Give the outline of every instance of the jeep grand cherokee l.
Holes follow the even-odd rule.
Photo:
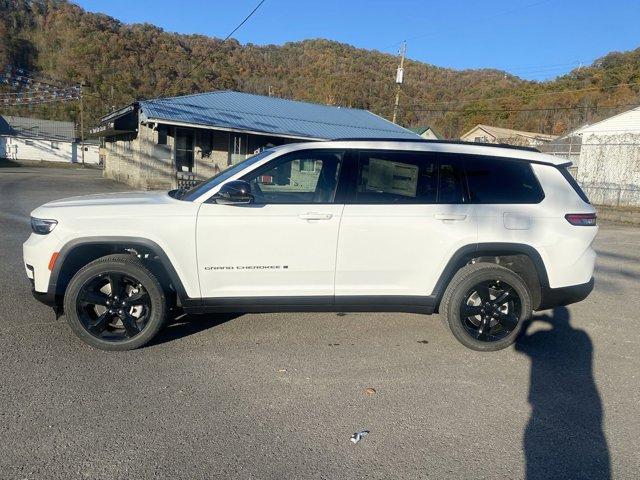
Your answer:
[[[591,246],[597,231],[595,211],[567,170],[568,161],[527,149],[449,142],[377,140],[345,140],[292,144],[269,149],[231,167],[189,191],[102,194],[52,201],[32,211],[32,234],[24,245],[24,262],[35,296],[65,315],[74,332],[86,342],[100,349],[123,350],[139,347],[152,339],[164,324],[171,309],[191,312],[360,311],[439,312],[459,342],[475,350],[499,350],[513,343],[530,312],[579,301],[591,293],[595,254]]]

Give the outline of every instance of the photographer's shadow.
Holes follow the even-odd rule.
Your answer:
[[[531,364],[529,399],[532,410],[530,419],[524,434],[523,445],[526,461],[526,476],[528,480],[536,479],[569,478],[607,479],[611,477],[609,450],[602,426],[603,420],[602,402],[593,375],[592,361],[593,347],[589,336],[585,331],[573,328],[570,324],[570,315],[565,307],[554,309],[551,315],[536,315],[524,325],[522,334],[516,342],[516,350],[530,356]],[[532,325],[540,322],[550,325],[551,329],[540,330],[528,335]]]

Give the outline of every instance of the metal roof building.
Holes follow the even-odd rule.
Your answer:
[[[135,102],[102,118],[100,124],[91,131],[93,135],[105,138],[106,158],[106,175],[142,188],[163,188],[178,182],[184,176],[205,178],[267,147],[298,141],[327,140],[341,138],[379,138],[420,139],[418,135],[366,110],[338,107],[232,91],[216,91],[205,93]]]
[[[408,130],[365,110],[330,106],[232,91],[217,91],[213,92],[161,99],[143,100],[123,109],[127,111],[133,107],[140,108],[140,120],[144,122],[159,122],[176,125],[204,127],[259,134],[276,135],[285,138],[316,140],[325,140],[339,138],[416,138],[416,134]],[[103,118],[102,123],[118,116],[122,110]]]
[[[37,138],[68,142],[73,142],[76,138],[74,122],[56,121],[34,118],[11,116],[4,116],[0,115],[0,135],[12,136],[30,138]]]

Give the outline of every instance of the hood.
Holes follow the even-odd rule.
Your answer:
[[[97,194],[91,195],[71,197],[52,201],[45,204],[41,207],[63,208],[68,207],[99,206],[132,205],[149,205],[166,204],[176,201],[170,197],[167,192],[123,192],[121,193]]]

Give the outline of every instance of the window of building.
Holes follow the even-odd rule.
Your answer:
[[[229,160],[229,165],[233,165],[245,159],[247,154],[247,135],[241,134],[231,134],[230,137]]]
[[[200,149],[200,154],[202,159],[207,160],[212,159],[213,143],[213,136],[211,131],[207,130],[196,130],[196,149]]]
[[[166,127],[162,126],[159,126],[157,131],[158,135],[158,142],[157,140],[158,145],[167,145],[167,139],[168,133]]]
[[[315,172],[316,170],[316,164],[315,160],[311,159],[302,159],[301,162],[300,167],[300,171],[305,172]]]
[[[52,141],[50,143],[51,149],[59,149],[59,145],[58,142]]]
[[[529,163],[515,160],[497,158],[468,156],[466,163],[466,174],[472,203],[497,204],[512,203],[517,204],[538,203],[544,198],[544,194],[537,180]]]
[[[34,144],[35,143],[31,140],[24,140],[24,144],[28,146],[33,146]]]
[[[317,203],[331,203],[335,196],[343,156],[343,152],[331,151],[302,151],[292,153],[277,159],[245,177],[244,179],[249,182],[257,204],[294,204]],[[313,165],[314,171],[304,170],[305,166]]]

